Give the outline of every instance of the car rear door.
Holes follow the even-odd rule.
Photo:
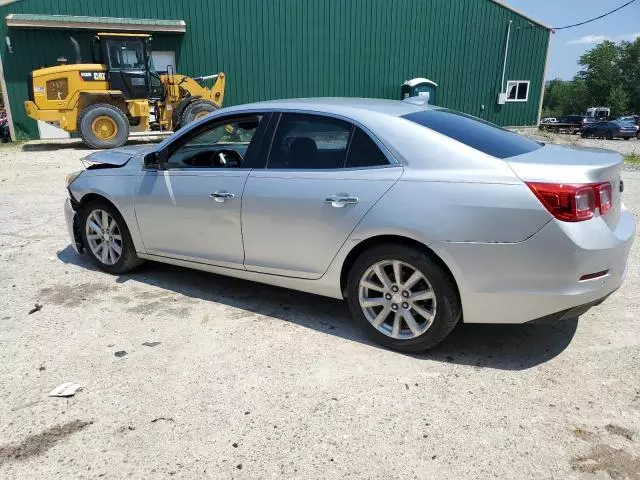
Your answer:
[[[181,137],[167,147],[166,159],[159,168],[144,169],[135,200],[136,217],[147,253],[155,255],[188,260],[235,268],[243,268],[244,255],[240,217],[242,193],[267,120],[265,114],[244,114],[213,120]]]
[[[252,170],[248,177],[242,200],[242,223],[246,270],[304,278],[319,278],[326,271],[335,255],[359,222],[380,197],[395,183],[404,170],[378,141],[358,127],[344,120],[324,115],[296,113],[283,113],[277,121],[271,144],[265,153],[267,157],[265,168]]]

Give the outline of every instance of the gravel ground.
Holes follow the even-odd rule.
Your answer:
[[[640,244],[633,245],[627,281],[617,293],[578,320],[549,326],[459,326],[443,345],[427,355],[409,356],[388,351],[366,342],[350,322],[345,305],[336,301],[183,269],[150,263],[131,275],[111,276],[99,272],[70,248],[62,211],[65,174],[78,168],[85,151],[72,145],[53,150],[23,152],[14,147],[0,147],[0,261],[2,266],[0,316],[0,478],[225,478],[387,478],[475,479],[479,478],[640,479]],[[640,212],[640,172],[625,173],[625,202],[637,217]],[[77,382],[84,388],[70,399],[48,398],[48,391],[66,381]],[[606,146],[640,145],[635,141],[606,142]],[[37,303],[42,309],[29,314]]]
[[[513,130],[519,133],[544,142],[558,144],[564,144],[587,147],[602,148],[616,151],[622,154],[636,153],[640,156],[640,141],[635,138],[627,140],[618,138],[611,140],[591,138],[581,138],[580,135],[559,134],[539,131],[537,128],[522,128]]]

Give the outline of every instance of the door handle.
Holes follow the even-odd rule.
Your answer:
[[[232,193],[224,191],[217,191],[215,192],[210,194],[209,197],[212,198],[217,202],[221,203],[228,199],[232,199],[236,196]]]
[[[330,203],[333,207],[340,208],[344,207],[345,205],[352,204],[357,204],[360,200],[356,197],[352,197],[345,195],[333,195],[326,198],[325,201],[326,203]]]

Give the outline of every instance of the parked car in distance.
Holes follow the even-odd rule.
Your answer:
[[[584,138],[592,137],[605,138],[609,140],[616,138],[621,138],[628,140],[636,136],[638,131],[637,127],[633,124],[628,122],[614,121],[605,121],[601,122],[595,122],[585,127],[582,131],[581,136]]]
[[[557,123],[559,121],[554,117],[546,117],[548,118],[543,118],[541,122],[543,124]]]
[[[510,323],[549,322],[576,317],[601,302],[621,285],[635,231],[634,219],[621,203],[621,155],[610,151],[542,144],[457,111],[406,101],[342,98],[273,101],[225,108],[191,123],[157,145],[128,147],[93,153],[85,159],[93,165],[67,177],[68,197],[64,209],[72,246],[104,271],[121,275],[148,259],[347,300],[354,320],[377,342],[400,351],[421,351],[437,345],[461,321],[468,323]]]

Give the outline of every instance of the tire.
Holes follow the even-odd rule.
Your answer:
[[[79,227],[84,248],[92,262],[103,271],[113,274],[122,274],[135,268],[143,262],[137,255],[127,226],[122,216],[111,204],[103,200],[94,200],[83,206],[79,213]],[[100,238],[96,239],[88,239],[89,233],[100,235],[95,226],[100,227],[104,226],[104,221],[95,222],[96,218],[102,220],[104,211],[112,221],[115,221],[116,227],[106,234],[114,236],[110,239],[116,246],[111,250],[117,254],[117,246],[121,250],[118,259],[113,258],[107,254],[107,262],[98,254],[104,252],[104,248],[100,249],[100,244],[104,244],[104,240]],[[88,221],[94,222],[94,227],[88,226]],[[110,220],[107,224],[112,225]]]
[[[608,140],[613,140],[613,135],[611,131],[607,131],[605,135],[605,138]]]
[[[207,114],[218,110],[218,107],[214,104],[208,101],[204,100],[195,100],[184,108],[182,115],[180,117],[179,128],[181,128],[195,120]]]
[[[462,312],[455,282],[447,270],[426,253],[413,247],[392,244],[375,247],[362,253],[355,261],[349,273],[347,283],[347,300],[352,316],[356,322],[373,341],[389,348],[404,352],[420,352],[435,347],[452,331],[461,317]],[[387,274],[388,279],[395,283],[395,261],[401,264],[401,281],[406,285],[416,271],[423,277],[407,289],[414,296],[417,292],[433,296],[429,300],[417,300],[411,303],[405,302],[404,291],[401,287],[394,293],[389,289],[381,291],[382,281],[376,281],[375,267],[380,266]],[[379,306],[369,308],[366,313],[360,302],[360,296],[370,298],[384,294],[394,297],[382,304],[383,297],[379,298]],[[417,320],[417,331],[412,330],[404,317],[399,322],[398,334],[394,336],[396,311],[401,315],[408,311],[412,319]],[[377,328],[369,318],[384,316],[385,307],[389,311],[381,325]],[[377,291],[360,286],[363,279],[369,279],[369,284],[377,284]],[[431,323],[416,310],[415,305],[423,312],[431,313],[435,310]],[[393,308],[394,303],[397,308],[394,312],[386,307]]]
[[[623,137],[625,141],[628,140],[630,140],[630,137]]]
[[[588,136],[586,133],[582,132],[581,134],[581,138],[587,138]]]
[[[84,142],[90,147],[96,149],[104,149],[120,147],[126,143],[129,135],[129,123],[125,114],[119,108],[109,104],[94,104],[86,107],[81,113],[78,122],[80,134]]]

